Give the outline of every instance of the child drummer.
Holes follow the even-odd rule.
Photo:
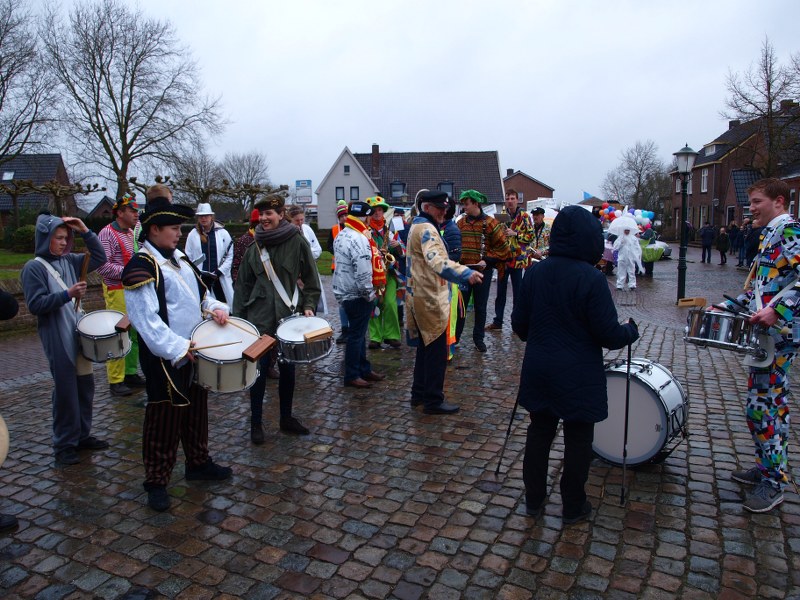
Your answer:
[[[269,195],[254,206],[259,212],[259,224],[254,231],[255,243],[249,246],[240,265],[235,287],[233,314],[250,322],[262,333],[275,337],[280,321],[297,313],[312,317],[321,292],[316,264],[310,247],[299,229],[284,219],[284,198],[278,195]],[[310,432],[292,414],[292,408],[295,383],[295,365],[279,359],[280,375],[278,389],[280,417],[279,426],[283,432],[305,435]],[[255,444],[263,444],[262,407],[266,384],[268,355],[261,358],[259,377],[250,389],[251,413],[251,441]]]
[[[190,340],[193,329],[202,319],[202,311],[212,312],[215,321],[222,325],[227,321],[228,306],[213,299],[202,282],[200,273],[177,247],[181,234],[181,224],[194,217],[190,207],[171,203],[172,193],[166,186],[158,184],[148,189],[146,209],[141,217],[143,243],[139,252],[130,259],[122,274],[126,305],[130,322],[137,330],[140,342],[140,361],[146,380],[147,400],[143,430],[143,457],[146,477],[144,487],[148,494],[148,506],[162,512],[170,507],[170,499],[166,487],[177,459],[178,441],[182,444],[186,458],[186,480],[220,481],[230,478],[232,470],[213,463],[208,451],[208,392],[193,381],[193,357]]]
[[[20,274],[26,303],[30,312],[37,316],[37,327],[54,381],[52,396],[53,410],[53,441],[56,463],[63,466],[80,463],[77,450],[98,450],[108,448],[109,444],[90,435],[93,411],[94,381],[91,364],[79,354],[76,324],[81,315],[77,305],[86,292],[85,274],[95,270],[106,262],[106,255],[98,238],[79,218],[65,217],[61,218],[48,214],[38,216],[35,233],[35,259],[28,261]],[[80,233],[86,245],[89,255],[70,252],[76,231]]]

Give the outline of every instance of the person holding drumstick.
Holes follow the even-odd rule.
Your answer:
[[[550,449],[560,420],[564,421],[564,461],[560,484],[563,523],[569,524],[590,518],[592,507],[584,490],[590,467],[595,423],[602,421],[608,417],[608,401],[602,348],[619,349],[634,342],[640,336],[633,320],[621,325],[604,275],[594,267],[602,255],[604,244],[600,224],[591,213],[578,206],[568,206],[555,217],[550,237],[548,259],[531,266],[524,276],[520,293],[512,313],[512,329],[526,344],[518,396],[519,404],[529,411],[531,420],[528,430],[523,466],[527,514],[536,517],[542,512],[547,495],[547,477]]]
[[[284,219],[284,197],[273,193],[254,205],[259,212],[259,223],[254,232],[255,243],[247,249],[239,269],[234,294],[233,314],[250,322],[262,333],[275,337],[280,321],[299,312],[311,318],[320,296],[320,281],[311,247],[298,228]],[[278,359],[279,376],[278,388],[280,417],[279,426],[283,432],[306,435],[310,432],[292,413],[293,397],[295,385],[295,364]],[[261,358],[259,375],[250,390],[251,424],[251,442],[263,445],[262,408],[267,376],[268,354]],[[302,291],[297,284],[298,278],[303,283]]]
[[[92,366],[79,352],[76,330],[77,322],[80,317],[79,302],[86,292],[86,273],[93,271],[106,262],[106,255],[98,238],[80,219],[71,217],[61,218],[48,214],[38,216],[35,233],[35,259],[28,261],[20,274],[24,295],[30,313],[37,316],[37,329],[48,361],[54,384],[52,395],[53,411],[53,441],[56,463],[60,465],[71,465],[81,462],[76,450],[98,450],[108,448],[109,444],[90,435],[95,387]],[[74,238],[74,232],[81,233],[89,254],[70,252]]]
[[[177,459],[178,443],[182,444],[186,458],[185,480],[221,481],[231,478],[232,470],[214,463],[208,453],[208,391],[195,383],[191,337],[194,327],[203,320],[203,311],[211,312],[215,321],[221,325],[226,323],[229,310],[227,305],[214,299],[203,284],[200,272],[177,247],[181,236],[181,224],[193,217],[193,210],[187,206],[172,203],[172,193],[166,185],[158,184],[148,188],[146,209],[141,216],[142,229],[140,250],[130,260],[122,272],[125,300],[129,319],[139,334],[141,366],[146,378],[147,399],[143,428],[143,459],[145,471],[144,489],[148,492],[148,505],[155,511],[165,511],[171,506],[166,487]]]
[[[746,283],[746,292],[733,301],[728,301],[725,305],[727,311],[737,312],[746,307],[750,315],[749,322],[766,328],[774,344],[774,360],[765,367],[749,366],[746,420],[755,444],[755,467],[731,473],[732,480],[755,486],[746,496],[742,506],[750,512],[765,513],[783,502],[783,488],[789,481],[787,473],[787,449],[789,433],[789,371],[798,350],[798,313],[800,306],[800,225],[787,211],[790,194],[787,182],[769,177],[756,182],[747,189],[754,226],[763,228],[758,251]]]

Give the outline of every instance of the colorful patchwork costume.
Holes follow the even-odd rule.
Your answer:
[[[763,230],[758,255],[755,261],[750,289],[737,299],[755,312],[765,306],[771,306],[779,315],[776,325],[768,331],[775,343],[775,354],[773,362],[765,368],[750,367],[746,415],[748,425],[756,446],[756,464],[763,477],[774,487],[782,490],[787,481],[787,448],[789,432],[789,413],[788,400],[789,386],[788,373],[797,352],[799,329],[795,319],[800,303],[800,225],[789,214],[781,214],[773,219]]]

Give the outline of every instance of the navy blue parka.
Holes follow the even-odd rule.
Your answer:
[[[547,410],[564,421],[601,422],[608,415],[606,381],[603,359],[603,348],[618,349],[638,339],[637,327],[631,323],[621,324],[605,277],[595,266],[603,252],[602,230],[598,221],[589,211],[577,206],[568,206],[557,215],[551,231],[549,258],[530,267],[524,277],[521,291],[515,302],[512,317],[512,329],[526,344],[519,389],[519,403],[530,412]]]

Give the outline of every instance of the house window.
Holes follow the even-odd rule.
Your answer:
[[[681,180],[679,176],[675,176],[675,193],[680,193],[681,191]]]
[[[707,215],[707,211],[708,207],[704,206],[701,206],[700,209],[700,223],[699,221],[700,226],[704,226],[706,221],[708,220]]]
[[[13,180],[15,171],[4,171],[2,175],[2,181],[8,181]]]
[[[350,200],[351,202],[360,200],[359,199],[359,187],[357,186],[353,186],[355,187],[350,187]]]
[[[391,183],[391,188],[390,192],[391,194],[391,198],[394,199],[402,197],[405,193],[406,184],[402,182],[396,181]]]
[[[440,182],[437,186],[438,191],[446,192],[450,198],[454,198],[454,183],[450,181],[446,181],[444,182]]]
[[[693,179],[691,174],[690,174],[688,179],[687,192],[690,196],[692,193],[692,183]]]
[[[715,151],[715,145],[711,145],[706,147],[705,152],[704,151],[705,156],[711,156]]]
[[[345,200],[345,188],[343,187],[336,187],[335,189],[336,201]]]
[[[707,168],[703,168],[701,172],[701,193],[706,193],[708,190],[707,182],[708,178],[708,170]]]
[[[729,224],[735,220],[735,208],[734,206],[730,206],[726,208],[727,217],[726,218],[726,222]]]
[[[343,167],[344,171],[344,175],[349,175],[350,173],[350,165],[344,165]]]

